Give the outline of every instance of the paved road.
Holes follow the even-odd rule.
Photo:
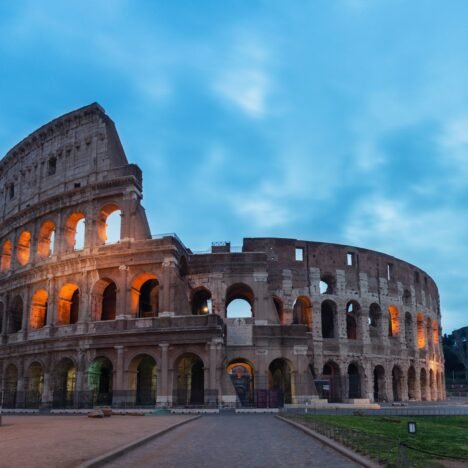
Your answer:
[[[220,415],[216,416],[206,416],[182,426],[129,453],[107,465],[107,467],[159,467],[247,468],[274,467],[355,467],[359,466],[311,438],[297,429],[269,415]]]

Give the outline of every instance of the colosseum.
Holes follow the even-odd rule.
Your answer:
[[[209,252],[193,252],[174,234],[152,236],[142,203],[142,172],[136,164],[129,164],[112,119],[95,103],[50,121],[12,148],[0,162],[0,384],[3,408],[87,408],[99,405],[119,407],[199,407],[250,406],[275,408],[290,405],[380,402],[445,399],[438,288],[423,270],[386,254],[352,246],[279,238],[244,238],[242,247],[233,248],[229,242],[213,243]],[[120,236],[110,240],[110,217],[120,224]]]

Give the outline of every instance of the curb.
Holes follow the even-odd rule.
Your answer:
[[[291,425],[309,435],[313,437],[322,443],[328,446],[358,464],[366,468],[378,468],[382,466],[362,456],[351,450],[339,443],[322,435],[317,432],[310,429],[300,424],[290,420],[281,416],[277,416],[275,417]]]
[[[157,437],[165,434],[176,428],[201,417],[202,416],[198,415],[177,423],[165,428],[136,440],[116,449],[110,451],[104,454],[89,460],[77,466],[77,468],[95,468],[100,467],[109,462],[138,447],[148,442]]]

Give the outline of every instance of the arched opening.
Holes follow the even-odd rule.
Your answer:
[[[92,316],[94,321],[102,321],[115,320],[116,316],[117,294],[117,288],[115,282],[108,278],[102,278],[94,285],[92,296]]]
[[[370,306],[369,311],[368,324],[369,322],[369,333],[371,338],[375,338],[379,337],[379,332],[381,328],[381,323],[382,315],[380,306],[376,303],[372,303]]]
[[[254,402],[254,368],[247,360],[237,359],[230,362],[226,368],[227,373],[229,375],[238,399],[238,403],[242,406],[253,406]]]
[[[340,371],[339,367],[336,363],[332,361],[328,361],[323,368],[322,375],[324,380],[328,380],[329,382],[328,389],[325,385],[323,389],[324,393],[323,397],[328,399],[329,402],[339,402],[342,400],[341,393],[341,382]]]
[[[357,324],[358,316],[360,309],[360,305],[355,301],[349,301],[346,307],[346,320],[347,338],[353,340],[357,339]]]
[[[402,296],[402,300],[403,304],[407,306],[411,305],[411,292],[407,289],[405,289]]]
[[[61,289],[59,294],[57,314],[57,325],[64,325],[73,324],[78,321],[79,317],[80,292],[78,286],[72,283],[66,283]]]
[[[113,384],[112,380],[113,374],[113,366],[110,360],[104,357],[97,357],[90,365],[88,371],[88,387],[92,395],[93,403],[97,405],[112,405],[112,390]]]
[[[392,305],[388,307],[389,317],[389,325],[388,336],[390,337],[394,337],[399,336],[400,332],[400,323],[399,312],[398,308]]]
[[[436,399],[437,401],[437,391],[435,377],[434,372],[431,368],[429,372],[430,392],[431,400],[435,401]]]
[[[333,301],[327,300],[321,303],[321,309],[322,333],[322,338],[335,338],[335,323],[336,309],[336,305]]]
[[[85,233],[85,215],[81,212],[73,212],[68,218],[65,224],[65,240],[69,250],[76,251],[84,249]]]
[[[437,346],[439,342],[439,338],[438,327],[436,320],[432,321],[432,337],[434,346]]]
[[[352,363],[348,366],[348,372],[347,370],[348,378],[348,399],[357,399],[361,398],[361,379],[360,375],[359,370],[356,364]]]
[[[76,381],[76,368],[72,360],[68,358],[64,358],[59,362],[54,371],[53,394],[53,408],[72,408],[74,405],[74,397]]]
[[[138,406],[154,406],[156,403],[157,379],[157,367],[154,358],[148,355],[145,354],[139,355],[132,359],[129,370],[130,380],[130,389],[134,392],[135,398],[134,403]]]
[[[283,301],[279,298],[277,296],[273,296],[272,298],[273,302],[278,318],[279,322],[282,326],[286,324],[286,320],[285,318]]]
[[[381,402],[387,400],[385,389],[385,371],[384,366],[378,365],[374,368],[373,377],[373,393],[375,402]]]
[[[309,298],[305,296],[299,296],[296,300],[293,307],[293,324],[302,324],[307,326],[309,330],[312,328],[312,306],[311,302]]]
[[[408,370],[408,399],[411,400],[416,400],[416,372],[414,367],[410,366]]]
[[[426,332],[427,344],[429,349],[432,348],[432,323],[430,318],[428,316],[426,319]]]
[[[5,272],[9,270],[11,266],[12,246],[12,244],[10,240],[6,240],[3,245],[2,249],[1,258],[1,262],[0,269],[1,267],[1,272]]]
[[[21,296],[17,295],[12,299],[10,306],[9,320],[8,327],[8,333],[14,333],[18,332],[22,329],[23,311],[23,301]]]
[[[336,282],[335,278],[332,274],[328,273],[324,273],[326,274],[322,275],[320,280],[319,287],[320,294],[334,294],[334,293],[336,286]]]
[[[159,296],[160,286],[155,275],[150,273],[141,273],[132,281],[131,294],[131,312],[133,317],[138,317],[142,318],[149,317],[157,317],[159,312]]]
[[[27,372],[26,377],[26,381],[25,404],[26,408],[38,408],[40,405],[42,396],[44,381],[44,374],[42,366],[36,362],[30,365]]]
[[[292,375],[292,368],[289,362],[283,358],[274,359],[269,366],[269,407],[282,407],[286,404],[291,404],[293,400]]]
[[[226,293],[226,318],[250,318],[254,316],[254,295],[252,289],[248,286],[239,282],[229,287]]]
[[[34,293],[31,304],[30,313],[30,327],[33,329],[38,329],[44,327],[46,324],[47,319],[48,301],[48,292],[44,289],[40,289]]]
[[[426,371],[423,367],[420,372],[420,382],[421,396],[421,400],[425,401],[428,400],[427,383],[427,373]]]
[[[17,391],[18,375],[18,371],[16,367],[12,363],[6,368],[5,375],[5,380],[3,398],[3,408],[15,408],[16,404]]]
[[[424,322],[422,313],[420,311],[417,315],[417,339],[418,349],[422,349],[426,346],[425,345]]]
[[[49,257],[53,254],[54,250],[55,236],[55,225],[52,221],[48,220],[43,223],[41,227],[39,232],[38,243],[38,247],[37,252],[39,257],[45,258]]]
[[[30,231],[23,231],[19,236],[16,248],[16,253],[17,259],[20,265],[24,266],[29,262],[30,258],[31,236]]]
[[[109,203],[100,209],[97,225],[97,231],[99,239],[103,244],[107,244],[119,242],[121,238],[121,223],[122,213],[119,206],[114,203]]]
[[[414,345],[413,330],[412,316],[409,312],[405,312],[405,340],[406,344],[409,349],[413,349]]]
[[[205,288],[199,288],[193,292],[191,304],[192,306],[192,315],[206,315],[212,313],[212,296],[210,291]]]
[[[203,361],[195,354],[188,353],[183,355],[177,359],[175,377],[176,375],[175,396],[174,400],[176,405],[202,405],[204,402],[204,368]]]
[[[403,374],[400,368],[400,367],[395,365],[392,370],[392,381],[393,401],[397,402],[402,400],[403,391]]]

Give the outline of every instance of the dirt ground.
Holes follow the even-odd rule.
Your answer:
[[[10,468],[19,467],[25,468],[34,467],[74,467],[85,461],[150,434],[171,426],[190,417],[186,416],[113,416],[109,418],[97,419],[90,419],[86,415],[72,416],[46,416],[42,415],[20,416],[7,416],[3,415],[0,430],[0,467]]]

